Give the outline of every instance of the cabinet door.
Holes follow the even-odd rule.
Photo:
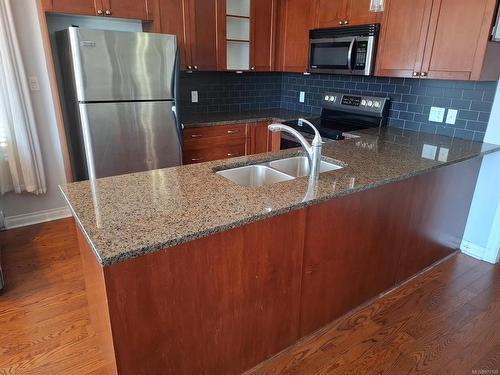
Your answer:
[[[493,19],[495,7],[495,0],[477,0],[473,1],[463,0],[435,0],[430,23],[428,40],[426,46],[422,71],[429,78],[453,79],[466,80],[471,79],[475,80],[479,79],[489,34]]]
[[[160,0],[160,7],[161,32],[165,34],[172,34],[177,36],[181,62],[181,69],[185,69],[189,65],[191,65],[191,59],[189,47],[187,42],[185,26],[186,14],[186,0]]]
[[[310,0],[284,0],[281,4],[280,12],[281,16],[279,44],[278,51],[278,65],[280,70],[288,72],[304,72],[308,70],[309,30],[313,28],[315,12],[314,6],[312,6]]]
[[[103,5],[101,4],[101,0],[42,0],[42,5],[43,9],[47,12],[53,12],[70,14],[89,15],[97,15],[98,10],[103,10]]]
[[[432,7],[432,0],[387,0],[386,8],[384,14],[382,31],[378,51],[378,56],[376,68],[376,75],[384,76],[405,77],[411,77],[416,76],[421,70],[423,56]]]
[[[316,15],[316,19],[315,26],[319,28],[330,27],[337,27],[342,24],[347,19],[346,15],[347,11],[347,0],[338,0],[334,1],[330,0],[317,0]]]
[[[105,14],[113,17],[120,18],[125,18],[141,20],[149,20],[150,18],[148,12],[148,4],[147,0],[103,0]],[[110,14],[106,14],[109,10]]]
[[[262,71],[272,71],[274,67],[274,57],[277,14],[277,0],[252,0],[251,27],[251,70]]]
[[[189,0],[189,9],[187,25],[187,29],[189,37],[193,69],[198,70],[214,71],[217,70],[217,0]]]
[[[370,0],[349,0],[347,4],[346,18],[344,19],[348,21],[348,25],[359,25],[375,23],[379,23],[382,16],[382,12],[370,12]]]

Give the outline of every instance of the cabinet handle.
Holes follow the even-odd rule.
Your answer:
[[[191,161],[195,162],[204,160],[201,158],[191,158]]]
[[[239,130],[229,130],[228,129],[227,134],[232,134],[239,133]]]
[[[254,71],[255,69],[255,67],[251,67],[251,70]]]
[[[110,11],[109,9],[105,11],[105,14],[108,16],[112,15],[111,9]]]
[[[194,68],[196,70],[198,70],[198,66],[195,65]]]
[[[343,21],[339,21],[339,25],[343,25]]]
[[[97,15],[103,15],[103,11],[100,9],[98,10],[97,11]]]
[[[420,74],[417,72],[413,72],[413,76],[417,76]]]
[[[230,157],[234,156],[238,156],[241,154],[238,152],[236,153],[228,153],[227,156]]]
[[[191,138],[199,138],[203,136],[200,134],[191,134]]]
[[[427,76],[427,72],[421,72],[420,75],[422,77],[426,77]]]
[[[345,25],[349,24],[349,21],[345,20],[344,22],[344,26]]]

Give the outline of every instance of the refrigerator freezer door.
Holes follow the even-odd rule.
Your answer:
[[[90,179],[163,168],[180,165],[182,161],[182,151],[180,135],[175,115],[173,111],[174,103],[170,101],[159,101],[155,102],[132,102],[80,104],[80,109],[87,167],[82,164],[82,168],[87,168],[86,175]]]
[[[61,38],[61,40],[69,40],[71,47],[71,56],[76,83],[77,99],[80,102],[155,100],[173,99],[174,95],[175,60],[177,48],[176,36],[170,35],[163,35],[159,34],[94,30],[71,27],[66,31],[70,38]]]

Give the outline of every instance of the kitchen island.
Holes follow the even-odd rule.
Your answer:
[[[373,130],[359,132],[361,137],[324,145],[323,155],[344,167],[338,170],[321,174],[319,181],[312,186],[306,177],[259,187],[241,187],[214,172],[220,170],[277,159],[303,153],[298,149],[113,177],[67,185],[61,188],[79,226],[79,238],[92,317],[111,371],[126,374],[235,374],[250,368],[349,311],[451,254],[459,248],[482,156],[500,149],[496,146],[396,129],[383,129],[380,133]]]

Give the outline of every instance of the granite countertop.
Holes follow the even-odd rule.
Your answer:
[[[271,109],[265,110],[243,112],[233,112],[211,113],[194,113],[181,116],[185,128],[189,128],[205,126],[213,126],[229,124],[235,124],[239,123],[244,124],[248,122],[253,122],[269,120],[279,120],[284,121],[292,119],[317,117],[320,115],[309,113],[292,111],[281,109]]]
[[[442,166],[500,150],[498,146],[434,135],[388,128],[382,130],[380,135],[376,130],[359,132],[360,138],[324,144],[322,155],[345,164],[343,169],[321,174],[316,186],[309,186],[307,177],[256,188],[240,186],[213,172],[222,169],[276,159],[286,155],[302,153],[301,149],[295,149],[232,159],[137,173],[69,184],[61,187],[75,217],[102,266],[107,266],[182,243],[296,209],[420,174]],[[448,150],[448,159],[441,161],[422,158],[423,150],[440,155],[439,148]]]

